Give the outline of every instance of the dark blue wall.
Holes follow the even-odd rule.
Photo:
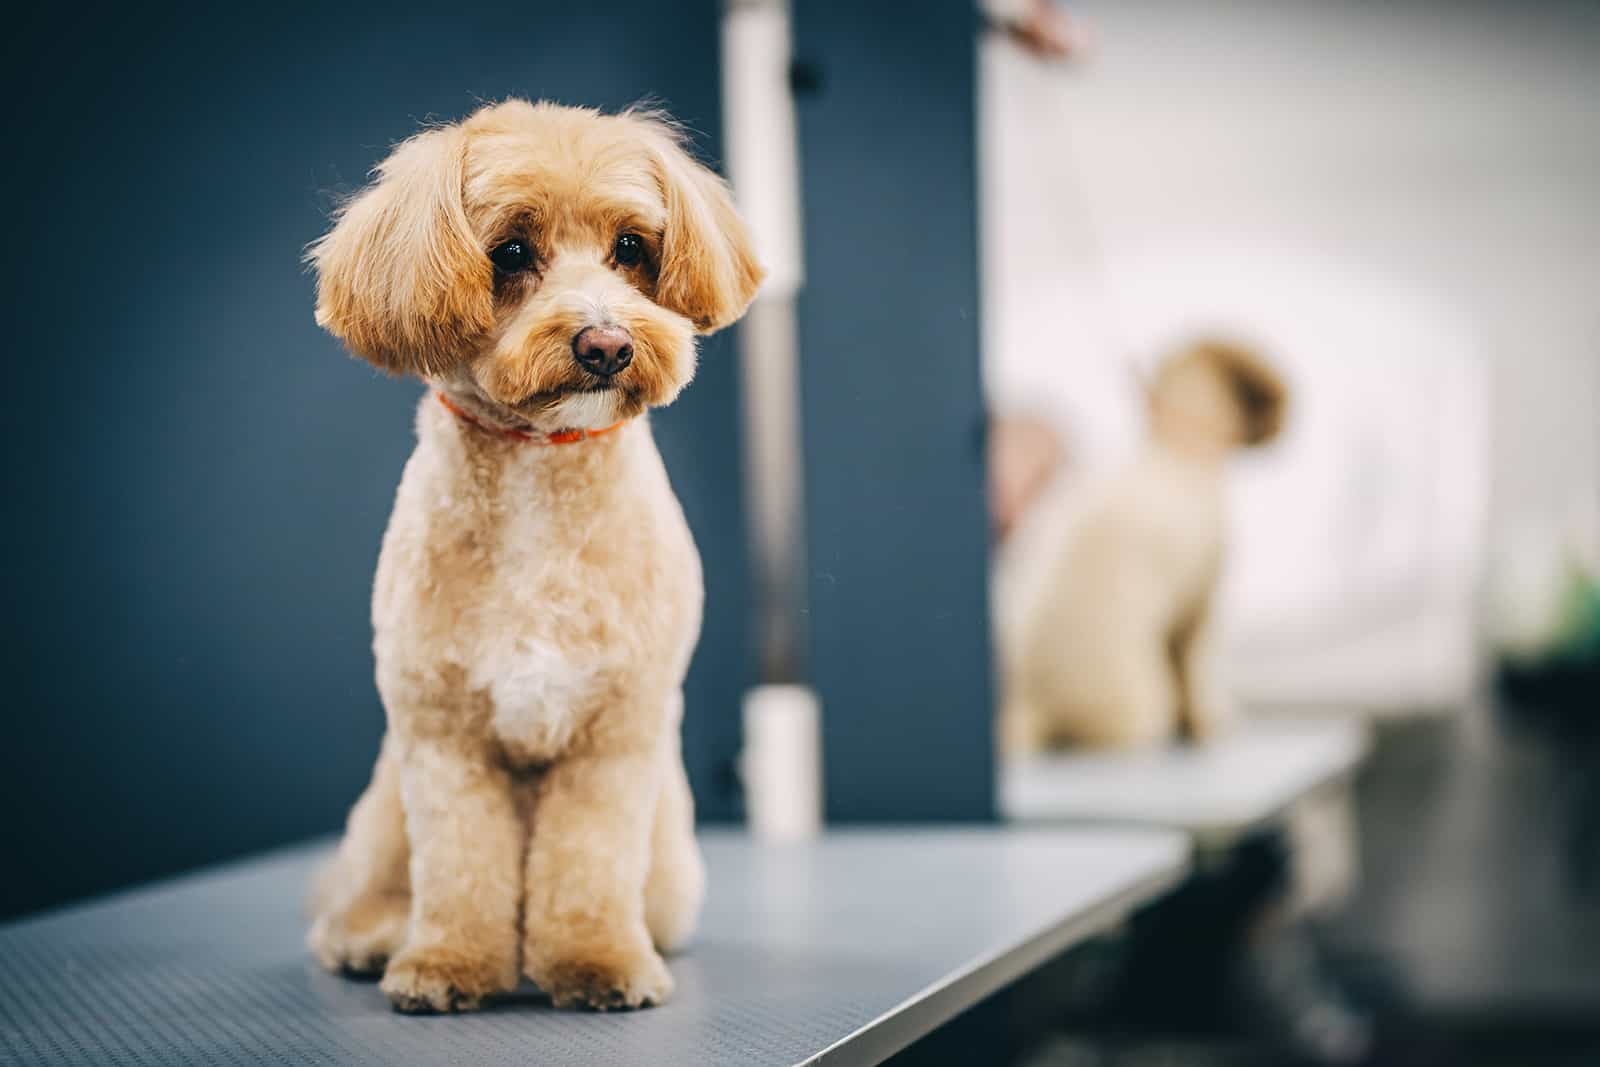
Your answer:
[[[794,49],[809,90],[799,98],[807,283],[799,306],[810,584],[810,664],[823,701],[827,806],[831,819],[985,819],[993,816],[993,773],[979,350],[974,127],[974,11],[971,0],[939,0],[909,5],[796,0]]]
[[[410,441],[416,384],[385,380],[343,353],[312,324],[312,282],[298,263],[302,246],[322,230],[332,191],[348,190],[422,118],[457,118],[481,99],[513,94],[616,107],[652,94],[700,132],[719,129],[716,2],[590,5],[454,4],[406,13],[390,5],[331,5],[323,13],[91,9],[75,4],[10,25],[3,48],[10,149],[4,169],[7,398],[1,551],[7,563],[0,754],[0,914],[17,912],[334,828],[365,779],[383,722],[371,679],[367,596],[380,537]],[[703,810],[715,817],[733,810],[727,768],[737,739],[737,701],[746,681],[743,523],[739,503],[735,362],[728,337],[707,344],[698,381],[656,426],[707,564],[707,626],[689,686],[687,747]]]

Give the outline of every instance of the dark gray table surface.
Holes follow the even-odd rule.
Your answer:
[[[863,1064],[880,1062],[1007,982],[1115,922],[1174,883],[1187,870],[1189,847],[1182,834],[1150,830],[969,830],[836,831],[809,845],[759,845],[730,830],[704,833],[711,891],[699,938],[687,953],[671,961],[678,991],[669,1005],[640,1013],[599,1015],[555,1011],[531,986],[472,1017],[406,1017],[392,1014],[376,985],[320,972],[303,949],[303,889],[327,845],[294,849],[0,928],[0,1062],[26,1064],[540,1064],[740,1065]]]

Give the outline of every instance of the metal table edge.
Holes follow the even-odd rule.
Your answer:
[[[1179,831],[1166,829],[1128,831],[1172,836],[1175,854],[1173,864],[1138,881],[1090,909],[1072,915],[1021,942],[995,950],[917,992],[795,1067],[875,1067],[996,991],[1078,944],[1116,927],[1136,909],[1160,897],[1183,882],[1193,870],[1195,859],[1194,845]]]

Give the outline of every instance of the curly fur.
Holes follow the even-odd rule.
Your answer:
[[[694,338],[738,319],[762,278],[724,185],[686,154],[671,126],[650,113],[613,114],[511,100],[403,142],[307,255],[319,273],[317,320],[380,369],[419,376],[473,419],[469,422],[425,398],[380,557],[373,598],[375,670],[389,725],[370,785],[354,807],[333,866],[316,895],[309,946],[330,970],[374,973],[399,1011],[466,1011],[528,976],[561,1005],[632,1009],[666,1000],[673,981],[660,955],[689,938],[701,903],[703,876],[680,749],[681,683],[698,634],[703,593],[699,558],[642,412],[671,401],[694,373]],[[634,361],[610,381],[596,381],[573,359],[574,336],[589,325],[628,330]],[[536,250],[532,269],[509,276],[494,270],[488,252],[513,237]],[[569,445],[547,446],[501,434],[600,428],[630,418],[617,431]],[[618,263],[611,252],[621,231],[641,236],[647,253],[636,266]]]

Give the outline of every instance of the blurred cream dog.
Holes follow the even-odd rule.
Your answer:
[[[1214,682],[1208,641],[1210,616],[1224,549],[1222,497],[1225,460],[1237,447],[1264,444],[1277,434],[1284,416],[1286,389],[1276,372],[1250,350],[1228,343],[1207,340],[1184,349],[1161,367],[1149,389],[1150,434],[1147,444],[1131,465],[1092,492],[1073,515],[1042,519],[1046,541],[1036,571],[1040,578],[1010,632],[1001,741],[1006,751],[1023,752],[1065,744],[1136,746],[1167,741],[1183,728],[1195,739],[1206,739],[1229,725],[1231,704]]]
[[[317,321],[383,371],[416,375],[434,388],[417,413],[417,447],[405,469],[378,564],[373,603],[376,673],[389,724],[371,783],[352,811],[339,852],[316,896],[309,946],[328,969],[383,974],[382,988],[399,1011],[462,1011],[517,985],[520,969],[561,1005],[628,1009],[664,1001],[673,985],[661,956],[692,933],[704,883],[680,747],[681,683],[698,634],[703,593],[699,557],[642,413],[673,400],[695,370],[695,339],[739,318],[763,277],[723,183],[687,155],[673,126],[649,112],[616,114],[511,100],[401,143],[308,254],[319,275]]]

